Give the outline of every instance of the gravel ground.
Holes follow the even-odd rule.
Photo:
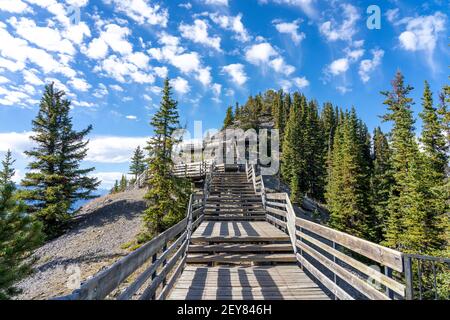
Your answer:
[[[121,249],[122,245],[134,239],[140,230],[141,224],[140,214],[145,208],[144,196],[145,190],[134,190],[113,195],[108,195],[94,200],[85,205],[74,220],[69,230],[62,236],[46,244],[35,251],[34,256],[37,260],[35,264],[35,272],[27,278],[18,283],[17,287],[24,291],[15,299],[46,299],[71,293],[73,289],[71,285],[73,279],[77,279],[76,273],[80,274],[81,281],[84,281],[126,254],[127,250]]]

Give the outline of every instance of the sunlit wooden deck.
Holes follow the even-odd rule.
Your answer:
[[[203,221],[201,225],[197,229],[192,236],[192,243],[201,242],[211,242],[218,241],[222,242],[227,241],[237,241],[241,242],[258,240],[261,241],[289,241],[289,236],[266,221]]]
[[[276,266],[242,267],[205,267],[187,266],[176,283],[168,299],[177,300],[214,300],[218,299],[225,300],[265,300],[269,299],[276,300],[328,300],[329,298],[299,267],[294,265],[282,266]]]

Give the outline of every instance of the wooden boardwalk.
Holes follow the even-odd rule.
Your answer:
[[[296,265],[278,266],[234,267],[207,267],[187,266],[175,285],[168,299],[185,300],[214,300],[218,299],[225,300],[265,300],[270,299],[275,300],[279,299],[286,300],[325,300],[330,298]]]
[[[219,299],[253,299],[257,300],[276,299],[306,300],[329,299],[327,295],[300,269],[288,235],[265,220],[265,213],[260,196],[256,195],[252,183],[248,182],[245,173],[225,173],[216,175],[211,187],[212,193],[206,202],[205,211],[205,219],[192,235],[186,260],[187,265],[167,298],[180,300]]]

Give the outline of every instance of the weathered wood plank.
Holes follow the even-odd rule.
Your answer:
[[[318,240],[313,238],[305,233],[297,232],[297,236],[309,242],[331,254],[351,266],[363,273],[369,276],[376,281],[387,287],[391,289],[403,297],[405,290],[405,286],[391,278],[378,271],[339,251]]]
[[[181,256],[185,253],[186,245],[187,247],[187,239],[184,242],[170,259],[160,272],[152,281],[149,287],[146,288],[142,294],[139,299],[142,300],[147,300],[151,298],[155,293],[157,289],[161,284],[168,274],[173,268],[176,264]]]
[[[402,253],[392,249],[384,247],[360,238],[317,224],[300,218],[296,218],[296,225],[319,235],[329,240],[339,244],[355,252],[400,272],[403,272],[403,268]]]
[[[355,300],[351,296],[336,284],[332,281],[325,275],[316,268],[310,263],[302,256],[299,254],[297,254],[297,258],[299,261],[303,266],[305,268],[318,280],[326,287],[337,297],[342,300]]]
[[[122,282],[154,254],[161,249],[164,245],[166,243],[184,230],[187,224],[187,217],[177,224],[164,232],[145,245],[121,259],[107,269],[102,271],[92,278],[83,284],[77,292],[77,297],[82,300],[96,300],[105,298],[110,293]]]
[[[365,295],[369,298],[373,300],[390,300],[387,296],[373,287],[368,283],[357,276],[336,263],[330,260],[320,253],[311,247],[302,242],[297,241],[297,245],[305,252],[307,253],[319,262],[348,283],[357,290]]]
[[[185,231],[166,251],[161,254],[162,255],[144,271],[126,288],[124,292],[119,295],[118,300],[129,300],[136,292],[150,277],[156,270],[181,243],[185,240],[187,235],[187,231]]]
[[[266,196],[267,199],[272,200],[285,200],[286,194],[284,193],[267,193]]]

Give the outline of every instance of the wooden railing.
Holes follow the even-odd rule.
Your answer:
[[[178,164],[174,166],[173,173],[175,176],[184,177],[190,178],[201,177],[205,176],[209,168],[209,164],[205,161],[200,161],[202,162],[194,162],[190,163]]]
[[[450,276],[450,258],[429,256],[413,254],[404,254],[404,262],[406,286],[406,298],[410,300],[415,299],[421,300],[424,299],[444,299],[446,300],[450,299],[450,288],[448,284],[448,279]],[[442,283],[438,283],[438,276],[443,276],[441,280]]]
[[[268,221],[278,228],[289,234],[294,252],[301,267],[314,277],[338,299],[372,299],[381,300],[405,298],[406,287],[402,278],[393,275],[404,275],[403,255],[402,253],[307,220],[297,217],[288,195],[284,193],[266,193],[263,180],[261,175],[257,175],[255,166],[246,164],[247,179],[253,182],[256,193],[261,195],[267,213],[266,217]]]
[[[186,217],[181,221],[133,252],[119,260],[106,270],[100,272],[91,279],[82,284],[80,288],[67,296],[56,298],[62,300],[96,300],[108,298],[124,300],[136,298],[141,300],[154,299],[165,299],[185,265],[187,249],[192,233],[203,219],[203,195],[197,195],[191,194]]]
[[[180,164],[174,165],[173,174],[178,177],[195,178],[200,178],[206,175],[210,169],[212,162],[206,161],[202,161],[200,162],[195,162],[184,164]],[[127,187],[127,190],[132,190],[139,189],[145,187],[148,176],[148,173],[145,171],[137,177],[136,181],[132,184]]]

